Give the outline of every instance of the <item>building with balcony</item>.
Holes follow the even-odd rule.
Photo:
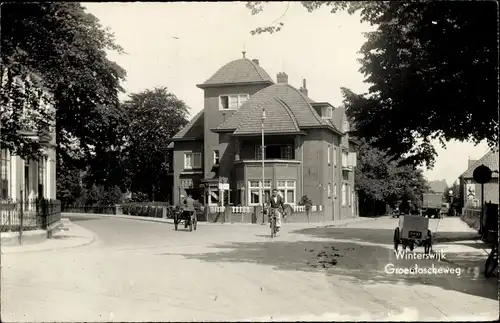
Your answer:
[[[39,197],[43,197],[49,199],[56,199],[56,147],[55,124],[50,126],[45,129],[37,129],[29,126],[30,122],[25,122],[30,129],[23,129],[21,134],[39,142],[43,148],[42,155],[40,158],[27,160],[13,154],[7,149],[0,147],[0,200],[10,199],[13,200],[21,200],[35,199]],[[39,99],[41,107],[49,111],[53,112],[53,106],[47,104],[47,100],[48,92],[42,89]],[[23,111],[23,118],[29,118],[30,112],[30,107],[26,105]],[[23,88],[24,84],[16,78],[15,82]],[[37,78],[33,74],[30,79]]]
[[[354,169],[356,165],[356,141],[349,137],[349,124],[343,107],[334,107],[327,102],[316,102],[309,98],[305,78],[301,88],[297,89],[288,83],[288,76],[285,72],[278,73],[276,84],[256,59],[244,58],[227,63],[205,82],[197,85],[204,91],[204,109],[193,118],[189,124],[173,137],[169,149],[173,149],[173,171],[171,175],[173,184],[173,203],[177,204],[186,193],[186,189],[190,189],[194,196],[207,205],[232,205],[250,206],[262,204],[262,195],[266,200],[274,188],[278,189],[286,204],[297,205],[303,195],[307,195],[315,205],[324,205],[325,214],[331,214],[329,221],[357,216],[357,195],[354,189]],[[265,110],[264,129],[264,183],[262,179],[262,114]]]

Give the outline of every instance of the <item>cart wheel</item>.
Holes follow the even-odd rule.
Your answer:
[[[193,229],[196,230],[197,228],[197,220],[195,215],[193,223]]]
[[[432,248],[432,234],[430,230],[427,230],[427,235],[425,240],[424,241],[424,254],[429,254]]]
[[[485,264],[484,273],[485,278],[487,278],[491,277],[495,275],[495,271],[496,269],[498,275],[498,259],[494,259],[498,257],[498,256],[493,250],[488,257]]]
[[[413,251],[415,246],[414,242],[412,241],[408,243],[410,244],[409,245],[410,251]]]
[[[395,227],[394,236],[394,247],[395,251],[398,251],[398,248],[400,240],[400,234],[398,226],[396,229]]]
[[[176,218],[174,218],[174,225],[176,232],[178,229],[178,222]]]
[[[403,250],[406,250],[408,243],[406,239],[402,239],[402,244]]]

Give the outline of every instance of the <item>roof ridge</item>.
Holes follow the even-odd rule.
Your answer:
[[[491,155],[495,153],[494,149],[490,149],[484,156],[480,158],[473,164],[464,171],[460,176],[462,176],[472,170],[479,166],[480,164],[484,164],[484,160]]]
[[[278,102],[282,104],[289,115],[297,131],[300,131],[297,120],[295,115],[288,105],[283,100],[279,98],[275,98]]]
[[[323,125],[324,124],[319,116],[315,110],[311,105],[303,94],[297,89],[289,84],[284,84],[296,91],[304,100],[309,108],[309,109],[313,114],[313,115],[319,123]]]
[[[264,77],[257,67],[255,63],[251,60],[247,58],[245,58],[246,60],[250,62],[250,63],[254,68],[263,81],[265,81],[265,78]]]
[[[179,134],[183,132],[187,133],[189,130],[196,122],[204,111],[204,109],[203,109],[197,113],[188,123],[175,134],[172,138],[174,138]],[[186,130],[186,131],[183,130],[187,129]]]
[[[235,131],[237,131],[251,115],[256,109],[260,108],[266,103],[272,100],[267,100],[261,104],[257,105],[251,110],[249,112],[240,122],[239,126],[237,127]]]

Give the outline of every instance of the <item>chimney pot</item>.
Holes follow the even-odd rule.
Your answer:
[[[307,89],[306,84],[306,80],[304,77],[303,82],[303,88],[306,89]]]
[[[281,83],[286,84],[288,83],[288,75],[286,73],[282,72],[281,72],[277,74],[277,83]]]
[[[257,59],[252,59],[252,62],[257,65],[259,65],[259,60]]]

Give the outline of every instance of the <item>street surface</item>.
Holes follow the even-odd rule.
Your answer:
[[[442,220],[439,224],[434,250],[443,252],[446,258],[440,261],[397,259],[392,246],[393,232],[398,219],[381,218],[332,227],[318,227],[312,224],[291,224],[283,228],[281,236],[270,240],[268,227],[259,225],[199,224],[197,231],[174,230],[172,224],[108,218],[71,216],[72,223],[93,232],[97,238],[93,243],[78,247],[37,251],[9,253],[7,248],[2,248],[2,276],[1,289],[2,321],[32,322],[51,321],[162,321],[311,320],[494,320],[499,318],[498,287],[494,279],[486,280],[482,277],[482,267],[487,255],[480,245],[471,240],[474,236],[458,218]],[[384,267],[390,263],[402,268],[418,266],[422,268],[436,267],[463,268],[459,278],[456,274],[402,275],[386,273]],[[61,243],[72,238],[70,230],[49,243]],[[431,220],[430,229],[436,231],[437,220]],[[415,251],[424,252],[420,246]]]

